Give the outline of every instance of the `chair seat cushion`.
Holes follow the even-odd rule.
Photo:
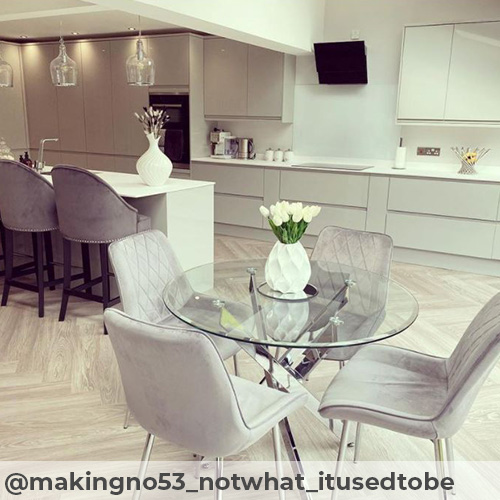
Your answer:
[[[331,419],[350,420],[382,427],[402,433],[430,439],[438,437],[433,422],[443,409],[447,392],[446,360],[391,346],[374,345],[361,348],[335,377],[323,396],[319,411],[323,417]]]
[[[151,221],[150,217],[141,214],[137,214],[137,233],[146,231],[151,230]]]

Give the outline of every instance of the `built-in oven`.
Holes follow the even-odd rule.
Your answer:
[[[181,168],[188,169],[190,162],[190,140],[189,105],[189,94],[176,94],[154,93],[149,95],[149,104],[155,109],[164,109],[169,117],[163,128],[159,143],[160,149],[167,155],[174,165],[175,168]]]

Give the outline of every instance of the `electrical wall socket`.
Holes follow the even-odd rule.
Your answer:
[[[431,147],[418,147],[417,150],[417,156],[440,156],[441,148]]]

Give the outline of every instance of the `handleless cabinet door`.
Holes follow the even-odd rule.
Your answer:
[[[53,44],[38,44],[36,45],[26,45],[22,47],[23,62],[27,110],[27,116],[30,148],[38,149],[40,140],[44,138],[59,137],[58,111],[56,87],[52,84],[49,67],[51,62],[57,55],[57,46]],[[49,143],[46,148],[59,150],[59,143]]]
[[[248,50],[248,115],[252,117],[280,118],[282,116],[283,102],[284,54],[274,51],[249,45]]]
[[[155,86],[185,86],[189,85],[189,35],[175,35],[177,36],[153,37],[148,38],[147,54],[155,61]]]
[[[443,120],[444,117],[453,32],[453,25],[440,25],[442,26],[407,27],[405,31],[399,93],[398,119],[407,120]]]
[[[83,78],[85,121],[87,152],[92,153],[114,153],[113,114],[110,45],[108,41],[81,42]]]
[[[126,60],[135,51],[136,39],[130,40],[114,40],[110,42],[111,52],[111,70],[113,90],[112,102],[113,112],[113,127],[115,154],[137,156],[142,154],[147,148],[148,144],[142,126],[134,115],[135,112],[142,113],[143,107],[148,106],[148,88],[127,85]],[[147,43],[145,39],[146,47],[147,51]]]
[[[59,128],[59,139],[60,149],[64,151],[85,152],[86,148],[84,100],[82,78],[82,64],[80,43],[67,43],[67,54],[77,63],[78,71],[78,82],[76,87],[56,87],[57,99],[57,105]]]
[[[457,24],[455,28],[449,80],[448,94],[445,119],[449,120],[470,121],[500,121],[500,99],[499,95],[500,83],[500,22],[484,22],[480,23]]]
[[[205,116],[248,116],[248,45],[231,40],[217,39],[206,39],[204,43],[204,54]]]

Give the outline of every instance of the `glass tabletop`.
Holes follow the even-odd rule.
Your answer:
[[[414,322],[418,315],[418,303],[411,293],[395,281],[374,273],[332,262],[311,261],[312,275],[304,292],[296,295],[282,294],[269,289],[264,277],[265,259],[229,261],[197,267],[171,279],[165,289],[163,295],[165,304],[172,314],[187,324],[208,333],[237,341],[276,347],[329,349],[356,346],[384,340],[405,330]]]

